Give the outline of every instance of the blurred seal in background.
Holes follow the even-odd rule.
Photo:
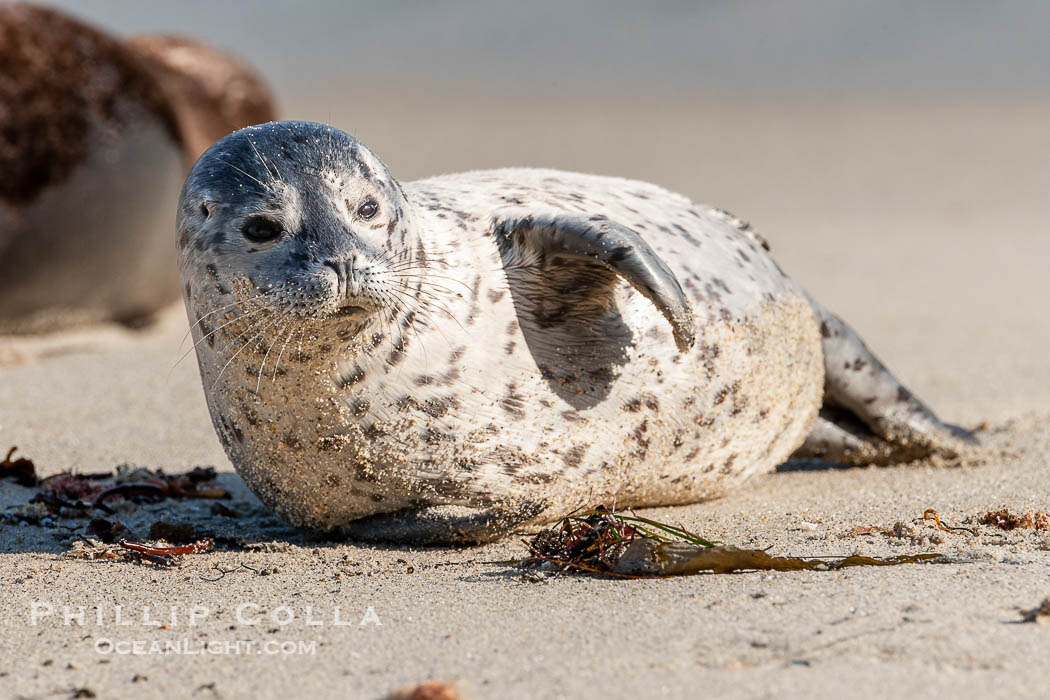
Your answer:
[[[172,237],[176,204],[184,172],[212,142],[241,127],[274,119],[274,104],[263,81],[245,64],[219,51],[186,38],[151,36],[121,40],[56,11],[25,4],[0,5],[0,205],[0,333],[42,332],[79,324],[110,320],[138,326],[178,296],[178,279]]]

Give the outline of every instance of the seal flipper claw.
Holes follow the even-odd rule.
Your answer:
[[[590,217],[560,212],[542,213],[516,210],[494,219],[492,230],[500,247],[515,246],[523,247],[543,256],[558,257],[600,265],[621,277],[652,302],[671,325],[676,345],[681,352],[687,352],[693,345],[696,333],[695,317],[691,305],[675,275],[653,249],[634,230],[601,216]]]
[[[956,458],[975,450],[980,444],[973,435],[964,429],[943,422],[890,372],[848,325],[818,304],[812,302],[816,318],[820,325],[825,368],[825,389],[824,406],[814,430],[795,457],[820,457],[853,464],[906,462],[934,455]]]

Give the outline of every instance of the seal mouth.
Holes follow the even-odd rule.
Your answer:
[[[332,315],[336,317],[350,317],[362,315],[367,313],[367,311],[364,307],[355,305],[346,305],[348,306],[343,306],[337,309]]]

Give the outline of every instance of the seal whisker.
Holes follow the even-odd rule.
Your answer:
[[[430,327],[439,333],[449,346],[452,347],[452,343],[440,328],[440,327],[429,313],[429,307],[420,300],[415,298],[403,291],[391,289],[391,292],[404,296],[403,302],[415,306],[411,307],[417,312],[417,317],[425,317]],[[446,309],[438,307],[438,309],[444,312],[454,321],[459,325],[458,321],[452,313]]]
[[[196,341],[192,347],[184,352],[178,359],[169,372],[169,376],[180,363],[204,341],[210,336],[228,326],[255,314],[268,309],[266,307],[249,312],[245,312],[231,320],[214,329]]]
[[[220,312],[242,303],[249,303],[265,296],[265,294],[260,294],[255,297],[244,302],[240,301],[235,301],[211,311],[203,315],[192,325],[189,328],[182,338],[178,349],[181,351],[186,339],[191,335],[194,328],[201,324],[204,320],[213,315]]]
[[[391,288],[391,292],[405,295],[413,301],[423,305],[423,308],[428,310],[432,307],[444,313],[465,332],[466,330],[462,325],[459,320],[446,306],[441,303],[436,295],[430,294],[422,290],[417,290],[429,297],[427,300],[417,299],[411,292],[406,289],[399,290],[395,288]]]
[[[261,379],[266,362],[271,351],[276,344],[280,339],[286,325],[281,325],[279,330],[275,336],[273,341],[268,348],[260,364],[255,392],[258,396],[261,386]]]
[[[270,186],[242,169],[220,158],[219,161],[224,163],[233,169],[241,173],[247,177],[253,180],[263,187],[267,191],[271,191]]]
[[[242,351],[253,343],[258,338],[262,335],[270,328],[274,327],[278,321],[273,321],[270,325],[259,331],[241,346],[230,358],[219,372],[211,386],[211,390],[215,390],[214,389],[224,372]],[[253,328],[258,326],[260,322],[253,326]]]
[[[440,284],[433,284],[431,281],[432,278],[439,279],[451,279],[437,276],[418,274],[393,273],[389,276],[399,279],[404,279],[427,283],[428,286],[433,287],[450,295],[458,298],[462,298],[462,293]],[[470,291],[469,287],[465,288]]]
[[[277,381],[276,379],[280,361],[289,342],[294,334],[295,330],[294,327],[289,333],[283,344],[281,349],[275,362],[271,382]]]
[[[266,160],[262,156],[253,140],[249,137],[247,140],[249,144],[271,179],[283,182],[283,178],[275,178],[273,174],[270,170]],[[274,164],[274,168],[276,169],[276,164]]]
[[[448,276],[436,274],[423,268],[391,269],[388,272],[401,276],[411,276],[417,278],[421,278],[425,280],[438,279],[455,283],[461,285],[469,294],[473,291],[470,286],[466,284],[461,280]],[[423,270],[423,274],[414,274],[415,269]],[[449,293],[454,294],[461,294],[448,288]]]
[[[255,320],[251,323],[241,332],[227,340],[219,354],[227,352],[242,339],[254,330],[260,327],[260,325],[269,320],[268,317],[263,317]]]

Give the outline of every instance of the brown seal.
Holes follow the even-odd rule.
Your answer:
[[[242,126],[273,119],[273,108],[264,83],[240,62],[211,48],[185,39],[148,37],[125,42],[57,11],[25,4],[0,5],[0,159],[0,300],[0,332],[41,331],[76,323],[104,320],[134,321],[146,318],[178,295],[177,274],[169,239],[181,177],[199,153],[211,142]]]

